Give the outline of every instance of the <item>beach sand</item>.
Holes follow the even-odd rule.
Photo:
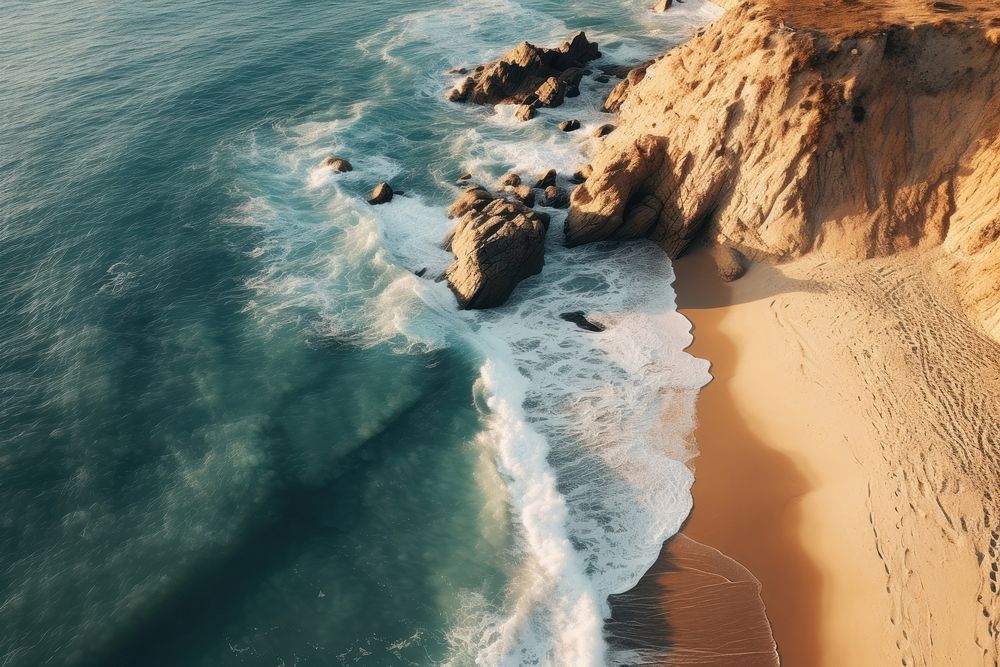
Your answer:
[[[722,283],[704,252],[676,261],[678,305],[695,327],[691,354],[711,360],[714,379],[699,395],[694,510],[681,535],[716,549],[745,566],[761,583],[763,599],[783,665],[993,665],[997,657],[997,542],[1000,490],[1000,348],[961,313],[956,300],[932,275],[933,255],[830,264],[814,258],[780,266],[754,265],[745,277],[732,284]],[[646,596],[660,596],[662,612],[649,621],[665,623],[672,605],[687,607],[691,601],[672,593],[663,576],[665,555],[636,588]],[[750,636],[759,636],[761,620],[740,601],[729,612],[717,607],[706,611]],[[693,662],[678,654],[672,664],[744,664],[722,656]]]

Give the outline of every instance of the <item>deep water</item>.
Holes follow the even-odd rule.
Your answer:
[[[455,177],[468,169],[484,181],[508,170],[572,169],[592,150],[586,131],[564,136],[552,129],[568,113],[596,125],[607,85],[588,78],[583,97],[528,124],[444,101],[451,65],[477,63],[526,38],[553,45],[581,28],[600,41],[608,62],[632,63],[676,43],[715,12],[694,0],[661,17],[636,2],[520,0],[408,3],[391,0],[129,3],[16,0],[3,4],[0,37],[0,665],[274,665],[498,663],[597,664],[611,659],[601,634],[607,595],[634,581],[689,508],[686,437],[705,366],[684,354],[688,324],[674,312],[670,263],[650,246],[562,250],[555,211],[547,268],[505,308],[485,315],[458,312],[445,286],[432,280],[449,261],[440,248]],[[363,197],[381,179],[407,194],[374,210]],[[597,337],[558,315],[578,309],[609,328]],[[336,176],[317,166],[330,153],[349,158],[356,171]]]

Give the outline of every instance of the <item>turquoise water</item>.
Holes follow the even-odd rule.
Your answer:
[[[523,126],[509,115],[445,103],[450,66],[480,62],[525,38],[554,44],[581,28],[600,41],[608,62],[634,62],[681,40],[715,11],[692,1],[663,18],[632,1],[559,3],[543,0],[406,3],[391,0],[248,3],[182,0],[168,5],[39,0],[4,4],[0,40],[0,665],[79,665],[592,664],[630,659],[608,651],[602,628],[607,596],[633,584],[690,508],[687,434],[706,367],[683,353],[689,325],[674,312],[670,264],[650,246],[561,249],[557,211],[544,274],[526,282],[510,306],[485,314],[458,312],[445,286],[412,273],[438,274],[449,258],[438,246],[450,224],[443,215],[457,175],[469,169],[482,181],[509,170],[573,169],[592,151],[586,131],[562,136],[552,127],[569,113],[595,125],[606,85],[588,78],[582,97]],[[558,318],[559,312],[582,309],[610,327],[595,337]],[[407,193],[386,207],[368,208],[363,197],[380,179]],[[335,176],[317,165],[330,153],[349,158],[357,170]]]

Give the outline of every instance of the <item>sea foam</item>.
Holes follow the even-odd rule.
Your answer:
[[[345,120],[285,129],[293,144],[284,164],[311,197],[328,197],[329,222],[292,220],[271,210],[259,219],[269,232],[261,273],[246,282],[258,294],[251,310],[263,317],[293,316],[305,305],[322,314],[319,332],[363,345],[393,344],[403,352],[460,344],[482,360],[476,389],[483,410],[483,429],[474,443],[494,461],[496,476],[484,476],[485,496],[502,496],[520,540],[511,558],[511,581],[505,601],[488,600],[470,590],[450,632],[451,663],[593,665],[632,659],[610,654],[602,633],[610,595],[630,589],[654,561],[664,540],[674,534],[690,511],[692,474],[685,462],[695,453],[690,441],[697,392],[709,379],[708,364],[683,352],[691,342],[690,325],[675,309],[671,263],[657,246],[647,242],[565,249],[561,232],[565,212],[552,210],[544,272],[521,283],[506,306],[485,312],[459,311],[446,283],[435,281],[452,260],[440,245],[452,223],[445,218],[447,179],[438,176],[435,193],[407,193],[386,206],[370,207],[363,200],[362,185],[404,172],[390,151],[359,157],[351,174],[336,174],[315,165],[328,152],[392,143],[368,123],[369,106],[360,105]],[[595,145],[589,130],[613,119],[599,108],[614,82],[600,83],[596,73],[583,79],[581,96],[529,123],[514,122],[509,108],[446,107],[455,130],[450,149],[462,157],[462,166],[485,184],[512,168],[528,180],[552,166],[564,177],[586,162]],[[568,26],[511,2],[479,2],[447,13],[419,12],[359,45],[391,67],[406,67],[408,50],[443,66],[492,56],[524,36],[492,30],[497,15],[524,14],[534,39],[555,41],[569,33]],[[646,58],[715,16],[710,5],[691,1],[674,14],[675,25],[663,28],[659,16],[642,16],[658,38],[639,42],[605,34],[618,61]],[[414,105],[439,105],[448,78],[438,71],[414,84]],[[588,332],[560,316],[577,310],[605,330]],[[329,249],[317,256],[303,251],[326,224]],[[585,128],[575,133],[558,133],[556,122],[569,117],[580,119]]]

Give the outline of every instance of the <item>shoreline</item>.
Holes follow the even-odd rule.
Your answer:
[[[989,477],[997,456],[988,421],[1000,384],[1000,348],[970,323],[928,270],[933,257],[905,257],[832,266],[815,258],[777,267],[757,264],[739,281],[723,284],[706,252],[697,252],[674,263],[678,308],[693,324],[694,341],[687,351],[712,363],[713,380],[699,394],[693,511],[676,539],[668,540],[660,560],[629,595],[659,596],[660,612],[645,619],[669,638],[674,634],[667,620],[679,599],[662,576],[672,541],[693,539],[735,560],[756,577],[783,664],[793,665],[894,664],[987,664],[996,654],[996,595],[986,592],[995,551],[995,474]],[[759,634],[761,618],[738,613],[743,604],[713,610],[712,622],[726,621],[748,635]],[[947,408],[958,393],[966,412],[953,415],[949,433],[934,432],[942,405]],[[953,348],[972,351],[957,363],[945,364],[935,357]],[[908,346],[900,328],[929,334],[921,346]],[[904,286],[913,293],[897,300],[885,281]],[[956,437],[965,449],[960,460],[953,455]],[[914,374],[925,366],[936,369],[927,377]],[[962,468],[972,458],[976,475]]]

